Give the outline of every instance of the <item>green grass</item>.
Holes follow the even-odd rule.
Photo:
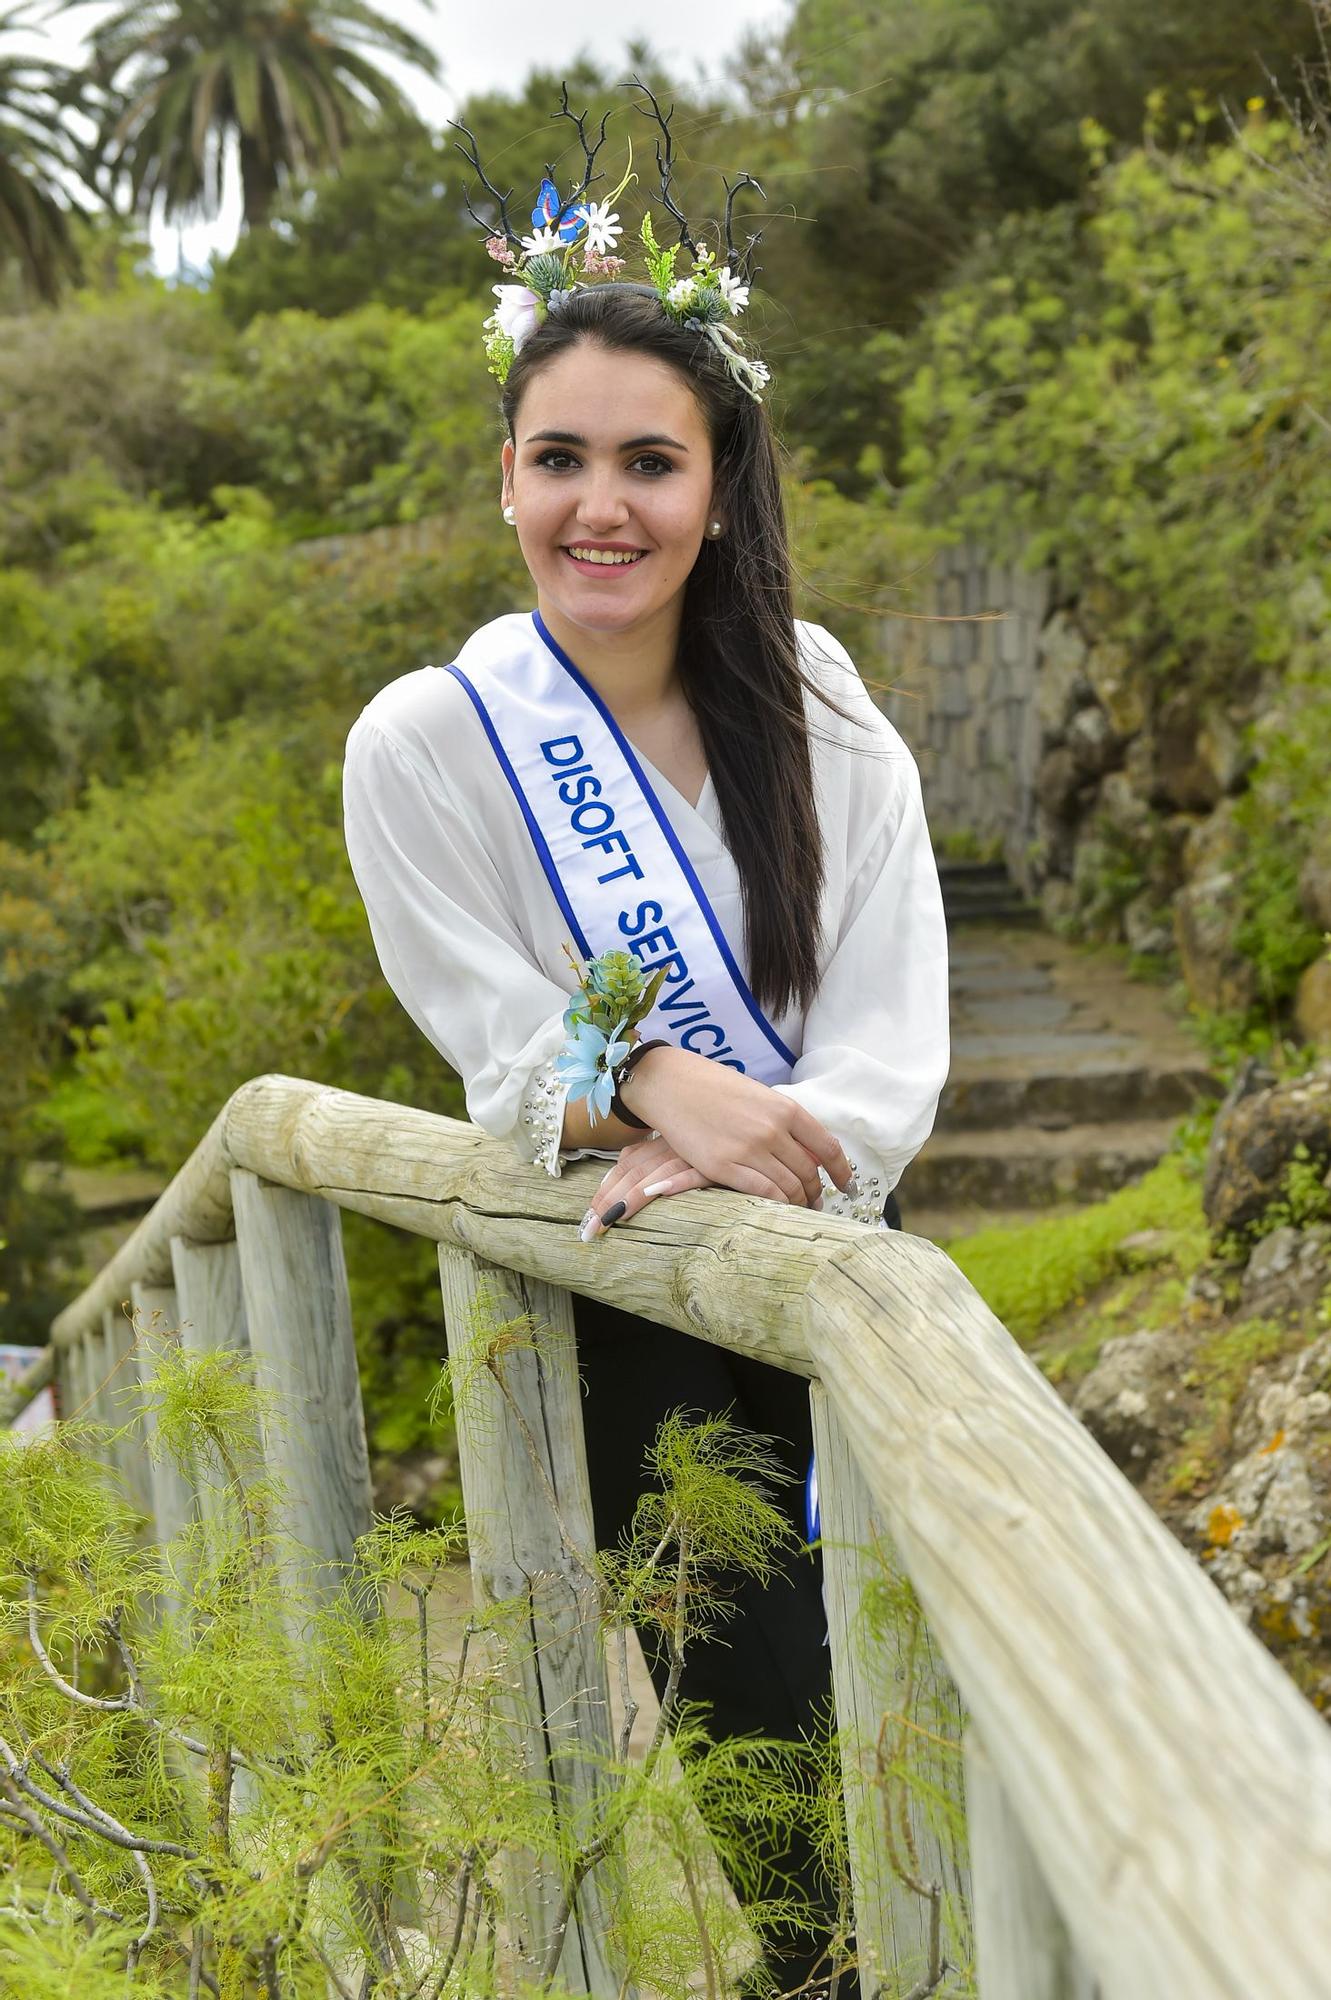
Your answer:
[[[943,1244],[949,1255],[1015,1337],[1027,1343],[1059,1312],[1080,1302],[1119,1267],[1118,1247],[1125,1237],[1145,1229],[1167,1229],[1176,1239],[1169,1261],[1185,1275],[1206,1260],[1207,1236],[1196,1173],[1183,1159],[1171,1153],[1138,1182],[1074,1214],[1018,1227],[989,1229]]]

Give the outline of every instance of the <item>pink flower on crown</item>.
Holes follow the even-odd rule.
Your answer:
[[[594,275],[614,275],[625,267],[625,259],[616,256],[600,254],[588,248],[584,250],[583,267],[585,271]]]
[[[512,338],[515,355],[538,324],[537,308],[540,302],[538,295],[526,285],[497,285],[492,288],[499,304],[493,317],[501,332]]]
[[[516,261],[516,254],[504,237],[492,236],[486,240],[485,247],[489,255],[503,266],[512,267]]]

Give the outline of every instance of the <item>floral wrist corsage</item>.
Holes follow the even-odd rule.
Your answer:
[[[584,971],[568,946],[564,947],[579,978],[579,988],[562,1017],[568,1041],[555,1062],[555,1076],[567,1085],[570,1102],[586,1098],[590,1123],[610,1114],[619,1069],[630,1052],[632,1041],[625,1038],[651,1011],[666,973],[664,967],[645,980],[639,960],[628,950],[611,949],[590,960]]]

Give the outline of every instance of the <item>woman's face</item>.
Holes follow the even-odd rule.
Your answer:
[[[552,608],[577,627],[608,635],[630,632],[682,608],[682,593],[712,516],[713,464],[709,435],[697,401],[679,371],[653,357],[613,350],[585,338],[534,375],[515,413],[515,442],[504,442],[502,504],[513,504],[522,553],[534,581],[543,613]],[[607,562],[577,551],[635,556],[629,561]]]

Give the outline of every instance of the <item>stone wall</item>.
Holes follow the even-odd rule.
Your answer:
[[[1031,846],[1036,837],[1036,786],[1041,747],[1038,689],[1041,639],[1048,612],[1050,585],[1046,573],[992,562],[971,542],[940,552],[919,618],[884,619],[882,651],[874,670],[879,681],[891,684],[879,702],[917,756],[932,836],[939,848],[970,843],[1002,855],[1015,882],[1033,891]]]
[[[1003,856],[1013,879],[1059,932],[1123,942],[1143,957],[1177,961],[1192,999],[1205,1010],[1244,1010],[1257,999],[1254,965],[1237,949],[1241,831],[1235,812],[1254,760],[1249,724],[1289,713],[1290,689],[1255,669],[1242,688],[1200,703],[1194,688],[1168,682],[1109,636],[1112,608],[1095,587],[1068,600],[1048,573],[989,563],[981,549],[964,543],[937,555],[922,610],[945,621],[885,619],[881,652],[873,668],[882,705],[918,757],[931,832],[940,851],[966,844]],[[1331,958],[1304,971],[1295,1006],[1295,1026],[1305,1039],[1331,1044]],[[1308,923],[1331,932],[1331,836],[1318,843],[1300,876],[1300,898]],[[1331,625],[1331,613],[1321,598],[1306,608],[1309,630]]]

